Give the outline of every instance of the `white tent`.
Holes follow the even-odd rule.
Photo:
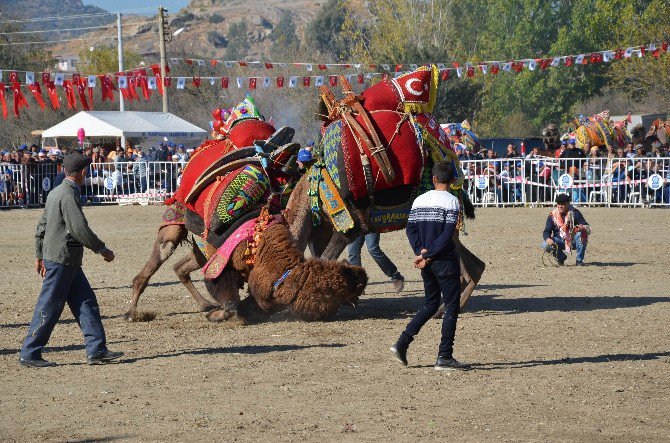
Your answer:
[[[117,111],[83,111],[42,132],[42,137],[77,137],[78,129],[83,127],[86,137],[114,137],[152,139],[161,139],[165,137],[171,140],[178,140],[201,141],[208,135],[206,131],[170,113],[155,112]]]

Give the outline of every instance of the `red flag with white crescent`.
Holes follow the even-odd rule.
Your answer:
[[[12,86],[14,97],[14,112],[15,116],[20,117],[20,110],[23,106],[27,108],[29,107],[26,99],[21,90],[21,84],[15,81]]]
[[[0,82],[0,104],[2,108],[2,111],[3,119],[6,119],[8,114],[6,102],[5,97],[5,84],[4,82]]]
[[[46,106],[44,101],[42,97],[40,85],[37,81],[35,83],[28,85],[29,88],[35,100],[41,108],[43,110],[44,110]]]
[[[56,110],[60,109],[60,103],[55,83],[52,81],[47,82],[49,83],[45,83],[45,87],[47,88],[47,95],[49,98],[53,109]]]

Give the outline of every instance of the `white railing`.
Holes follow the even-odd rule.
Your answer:
[[[576,204],[612,207],[639,207],[670,206],[670,158],[596,158],[582,159],[528,158],[461,160],[465,178],[464,188],[475,206],[491,206],[500,207],[553,205],[556,193],[568,193]],[[96,163],[91,165],[82,190],[82,199],[91,204],[146,204],[159,203],[172,196],[179,183],[184,164],[176,162],[118,162],[114,163]],[[17,165],[0,163],[0,208],[39,206],[43,205],[61,167],[54,164]]]

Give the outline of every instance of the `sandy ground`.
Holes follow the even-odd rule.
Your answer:
[[[91,225],[117,254],[117,260],[107,266],[100,257],[87,252],[84,267],[101,303],[110,348],[127,353],[121,363],[92,367],[85,365],[81,334],[67,311],[54,332],[44,357],[60,364],[52,369],[21,369],[16,357],[41,284],[33,269],[33,232],[40,212],[31,209],[0,212],[2,264],[0,311],[0,441],[227,440],[350,440],[435,440],[441,437],[459,441],[505,440],[670,441],[670,306],[668,238],[670,214],[667,210],[583,208],[593,230],[585,268],[574,267],[574,257],[562,268],[542,268],[538,243],[548,209],[482,209],[468,227],[471,234],[463,242],[488,263],[483,281],[459,319],[455,356],[476,368],[466,373],[441,373],[432,369],[439,337],[439,323],[431,320],[410,348],[408,369],[391,360],[388,349],[422,300],[420,277],[411,266],[410,251],[402,232],[382,236],[382,248],[394,259],[408,280],[405,291],[398,296],[367,254],[363,255],[372,281],[359,308],[343,308],[334,321],[311,323],[284,320],[242,327],[208,324],[168,266],[159,271],[139,305],[158,314],[153,322],[127,324],[123,319],[131,293],[129,284],[148,255],[162,209],[158,207],[105,207],[84,209]]]

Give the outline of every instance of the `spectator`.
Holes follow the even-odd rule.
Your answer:
[[[135,163],[133,167],[133,172],[135,177],[136,183],[139,183],[140,192],[145,193],[148,188],[148,176],[147,160],[143,153],[141,146],[136,146],[136,154]],[[137,190],[137,187],[134,188]]]
[[[505,157],[508,158],[516,158],[520,156],[516,150],[516,147],[512,144],[508,144],[506,153]]]
[[[629,143],[629,144],[626,145],[625,150],[625,157],[629,158],[633,158],[635,157],[635,153],[633,147],[633,145]],[[636,145],[636,149],[639,145],[639,147],[644,147],[640,144],[638,145]]]
[[[539,153],[539,148],[535,147],[531,149],[531,152],[524,158],[529,159],[534,159],[541,158],[540,154]]]

